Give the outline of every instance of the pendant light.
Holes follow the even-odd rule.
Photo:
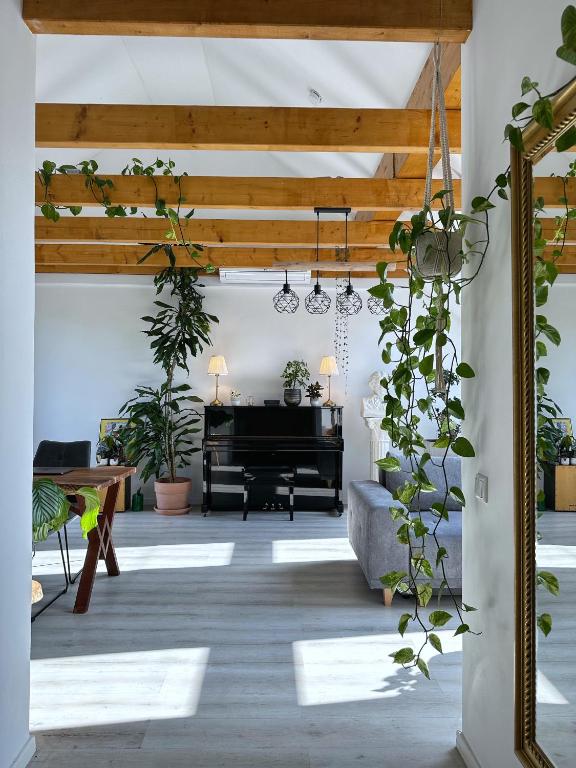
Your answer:
[[[384,315],[386,310],[382,299],[378,298],[374,296],[370,296],[367,302],[367,306],[371,314],[379,316]]]
[[[312,291],[305,297],[305,309],[311,314],[325,314],[329,309],[331,305],[331,300],[327,293],[322,290],[319,281],[319,270],[316,270],[316,282]],[[320,209],[316,208],[315,210],[317,218],[316,229],[316,262],[319,263],[319,249],[320,227]]]
[[[359,313],[362,307],[362,300],[359,294],[353,288],[351,284],[351,275],[348,271],[348,284],[343,292],[337,295],[336,300],[336,304],[337,312],[343,315],[351,316]],[[348,218],[349,212],[346,210],[345,219],[345,257],[348,258]]]
[[[295,313],[299,306],[299,298],[295,292],[290,287],[288,281],[287,270],[285,270],[285,282],[283,287],[273,298],[273,305],[277,312],[282,313]]]
[[[340,314],[350,316],[358,314],[362,308],[363,304],[360,296],[353,288],[350,281],[350,272],[348,272],[348,284],[343,292],[338,295],[336,301],[337,310]]]

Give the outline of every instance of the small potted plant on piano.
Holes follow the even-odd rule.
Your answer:
[[[324,387],[317,381],[317,382],[309,384],[306,391],[306,395],[310,400],[310,405],[317,407],[321,405],[321,398]]]
[[[299,406],[302,396],[301,387],[306,385],[310,378],[309,370],[306,363],[300,360],[292,360],[287,363],[281,377],[284,382],[284,401],[287,406]]]
[[[232,406],[240,406],[241,404],[241,399],[242,395],[241,392],[236,391],[232,390],[230,396],[230,401]]]

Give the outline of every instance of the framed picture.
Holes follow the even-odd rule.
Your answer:
[[[105,436],[113,434],[129,423],[127,418],[114,417],[116,418],[104,418],[100,420],[100,424],[99,439],[102,440]]]
[[[570,418],[560,417],[562,418],[555,418],[551,419],[552,423],[561,431],[563,436],[572,436],[573,434],[572,423]]]

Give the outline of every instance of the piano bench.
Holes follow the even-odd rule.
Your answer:
[[[250,492],[254,487],[283,488],[288,489],[289,501],[289,507],[290,521],[294,521],[294,498],[295,472],[293,468],[289,467],[273,467],[267,466],[259,467],[252,466],[244,468],[243,475],[243,521],[247,519],[249,508]]]

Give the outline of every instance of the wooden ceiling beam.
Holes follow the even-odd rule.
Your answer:
[[[297,247],[316,246],[316,221],[277,220],[189,219],[183,222],[184,237],[190,242],[211,246],[241,247],[246,246],[274,247],[279,245]],[[72,216],[63,217],[54,223],[40,216],[36,218],[36,242],[127,243],[148,243],[173,242],[167,221],[163,218],[120,218]],[[370,223],[350,222],[348,228],[348,246],[381,246],[386,244],[393,227],[393,221],[375,221]],[[342,221],[323,221],[320,225],[320,244],[322,248],[342,247],[344,240],[344,226]]]
[[[75,0],[23,0],[23,19],[35,34],[216,37],[418,42],[449,41],[464,43],[472,28],[472,0],[412,0],[409,4],[395,0],[357,0],[353,4],[346,0],[332,0],[328,9],[323,0],[221,0],[162,0],[161,4],[153,0],[99,0],[95,2],[79,2]]]
[[[549,177],[536,177],[534,180],[534,198],[542,197],[546,206],[550,208],[563,208],[564,204],[560,202],[562,198],[566,197],[569,206],[576,206],[576,178],[568,178],[565,188],[562,177]]]
[[[387,178],[404,177],[407,171],[407,178],[426,178],[427,158],[426,154],[413,155],[402,152],[398,153],[385,153],[382,157],[373,178]],[[461,56],[460,45],[452,43],[444,43],[441,47],[440,67],[443,83],[447,84],[445,88],[446,108],[460,110],[460,91],[461,87],[460,64]],[[431,97],[434,72],[434,59],[432,50],[406,104],[406,109],[429,109],[431,104]],[[449,126],[449,138],[452,149],[454,139],[460,136],[460,126],[459,121],[456,128],[453,124]],[[357,220],[370,221],[374,216],[369,212],[358,213]],[[416,160],[417,172],[411,167],[413,158]],[[421,208],[423,204],[423,194],[417,207]],[[456,142],[459,146],[459,137]],[[457,134],[453,133],[457,128]]]
[[[138,266],[138,262],[149,250],[149,246],[133,245],[40,244],[36,246],[36,266],[52,265],[71,266],[95,265],[106,266]],[[315,260],[315,249],[269,248],[221,248],[207,248],[198,256],[202,263],[218,267],[300,269],[299,264],[304,261],[309,262]],[[352,248],[348,251],[351,262],[373,264],[379,261],[400,262],[404,260],[402,254],[393,254],[389,249],[379,248]],[[166,255],[161,252],[150,256],[145,265],[163,266],[168,263]],[[181,266],[192,265],[192,261],[183,248],[176,248],[177,264]],[[334,259],[334,249],[324,249],[320,251],[319,264],[332,263]]]
[[[40,103],[36,105],[36,146],[42,148],[61,148],[185,150],[227,150],[325,152],[403,152],[426,153],[428,145],[430,109],[348,109],[326,108],[118,105]],[[451,109],[448,113],[450,138],[455,152],[460,146],[460,111]]]
[[[328,207],[349,207],[355,210],[368,210],[391,213],[391,218],[396,219],[402,210],[420,208],[424,187],[423,180],[397,180],[354,178],[305,178],[182,176],[180,187],[168,176],[129,176],[101,174],[101,178],[111,179],[114,186],[105,190],[112,204],[152,209],[159,197],[175,208],[181,195],[183,208],[278,210],[292,210],[311,211],[315,206]],[[97,203],[92,190],[86,186],[86,177],[82,174],[54,176],[49,187],[49,198],[55,205],[95,206]],[[36,175],[36,203],[44,202],[46,190]],[[441,189],[441,181],[436,180],[433,185],[435,193]],[[460,197],[460,184],[457,184],[456,197]]]

